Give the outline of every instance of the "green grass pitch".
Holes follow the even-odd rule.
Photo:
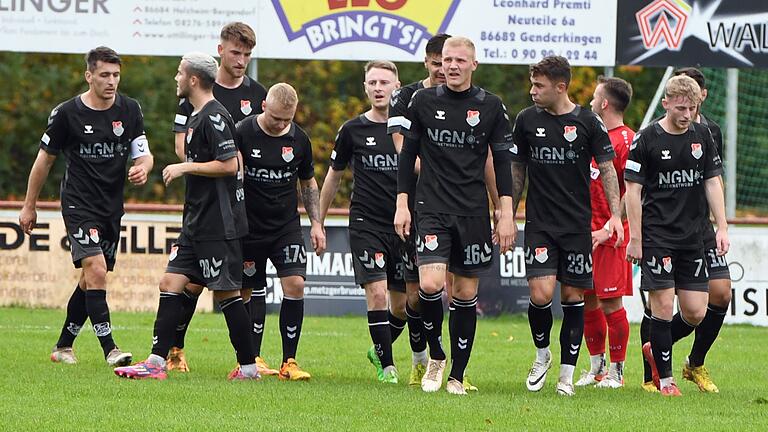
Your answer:
[[[374,370],[364,357],[370,342],[364,317],[305,318],[298,361],[314,377],[307,383],[282,382],[273,376],[258,382],[229,382],[224,378],[236,363],[222,315],[200,314],[194,318],[187,339],[186,350],[191,369],[189,374],[172,373],[166,382],[119,380],[104,361],[95,336],[85,328],[75,344],[79,365],[52,364],[48,355],[58,336],[64,311],[0,308],[0,431],[50,430],[83,431],[184,431],[197,430],[310,431],[333,430],[356,431],[520,430],[651,431],[764,431],[768,429],[768,373],[765,365],[768,352],[768,332],[763,327],[725,326],[706,362],[722,393],[702,395],[693,384],[680,378],[680,367],[692,343],[690,337],[674,346],[675,374],[684,397],[669,399],[643,392],[639,386],[642,376],[636,325],[632,327],[624,390],[578,389],[574,399],[555,395],[556,365],[550,372],[545,388],[537,394],[526,391],[524,380],[534,355],[527,322],[522,316],[480,320],[473,355],[467,372],[480,391],[461,398],[445,393],[427,394],[406,385],[411,360],[406,334],[395,344],[395,358],[403,382],[397,386],[376,383]],[[137,361],[147,357],[150,348],[154,314],[112,313],[115,338],[122,349],[132,351]],[[262,354],[273,367],[278,366],[280,343],[276,315],[269,315]],[[577,371],[588,367],[588,354],[583,346]],[[556,321],[552,337],[554,359],[559,359]]]

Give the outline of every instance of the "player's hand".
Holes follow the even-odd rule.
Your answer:
[[[517,227],[514,221],[514,218],[512,214],[500,214],[498,220],[494,226],[494,237],[498,242],[501,254],[504,254],[506,251],[511,250],[515,247],[515,241],[517,233]]]
[[[314,250],[317,256],[321,256],[325,252],[326,248],[326,235],[324,227],[319,223],[312,223],[310,234],[311,243]]]
[[[406,238],[410,235],[411,219],[411,215],[409,210],[406,206],[405,208],[398,206],[395,214],[394,221],[394,225],[395,231],[402,240],[406,242]]]
[[[642,258],[642,245],[641,240],[630,238],[629,242],[626,249],[626,255],[627,261],[639,265]]]
[[[148,178],[146,170],[143,166],[137,166],[135,165],[129,168],[128,175],[128,180],[134,185],[140,186],[146,183]]]
[[[615,232],[616,236],[616,242],[614,247],[620,247],[624,242],[624,230],[622,222],[620,216],[612,215],[608,221],[608,226],[609,230],[608,233],[610,238]]]
[[[718,229],[716,232],[716,244],[717,246],[716,253],[718,256],[722,256],[728,253],[730,245],[729,237],[726,229]]]
[[[606,242],[610,239],[610,235],[606,229],[598,229],[600,230],[592,231],[591,235],[592,239],[592,250],[594,251],[597,247],[597,246],[602,244]]]
[[[29,235],[32,231],[36,223],[37,217],[37,213],[34,207],[29,208],[29,207],[24,206],[20,212],[19,217],[19,225],[23,232]]]
[[[175,179],[180,177],[185,174],[184,167],[184,163],[179,163],[175,164],[172,164],[165,167],[162,173],[163,177],[164,184],[167,186]]]

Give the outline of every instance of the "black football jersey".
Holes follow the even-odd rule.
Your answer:
[[[66,162],[66,172],[61,182],[60,196],[63,214],[82,213],[106,218],[119,217],[124,213],[123,196],[126,174],[126,166],[134,140],[145,140],[143,117],[139,104],[133,99],[118,93],[112,106],[105,111],[94,110],[86,106],[79,95],[57,106],[50,114],[47,128],[41,139],[40,148],[50,154],[57,155],[63,152]]]
[[[680,135],[669,134],[657,122],[636,133],[625,168],[625,180],[643,185],[642,236],[643,245],[647,247],[664,247],[678,249],[702,249],[701,216],[702,201],[706,201],[704,186],[705,180],[722,174],[722,163],[709,130],[703,125],[692,123],[688,130]]]
[[[391,134],[396,133],[402,133],[402,128],[404,124],[409,124],[407,117],[408,106],[414,93],[419,90],[424,88],[422,80],[415,82],[394,90],[392,93],[388,110],[388,114],[387,133]]]
[[[182,232],[195,241],[230,240],[243,237],[248,231],[245,212],[244,193],[241,180],[238,175],[222,177],[209,177],[187,174]],[[191,115],[188,122],[185,137],[185,152],[187,162],[197,162],[224,161],[238,156],[233,134],[234,124],[231,117],[223,105],[216,100],[211,100],[200,111]]]
[[[230,114],[235,124],[251,114],[258,114],[262,112],[262,102],[265,100],[267,91],[260,83],[251,79],[245,75],[243,81],[239,87],[232,89],[224,87],[217,83],[213,84],[213,95],[225,108]],[[188,119],[193,111],[193,108],[190,102],[184,98],[179,100],[173,128],[173,132],[185,132]]]
[[[533,105],[521,111],[515,119],[514,134],[513,160],[527,165],[528,187],[525,210],[527,227],[548,231],[578,233],[591,232],[590,169],[592,157],[599,163],[612,160],[615,154],[604,124],[596,114],[577,105],[572,112],[561,115],[554,115]]]
[[[488,213],[488,201],[484,175],[485,164],[490,145],[496,158],[510,151],[512,146],[511,126],[504,106],[499,97],[481,88],[474,86],[463,92],[453,92],[444,85],[420,90],[413,95],[402,130],[405,135],[416,143],[416,155],[421,158],[421,168],[416,190],[415,212],[445,213],[466,216],[484,215]]]
[[[311,179],[314,175],[311,142],[306,133],[293,122],[288,132],[279,137],[270,136],[263,131],[258,124],[256,116],[249,116],[238,124],[236,130],[236,141],[244,159],[246,204],[250,235],[261,235],[279,233],[284,229],[298,225],[300,217],[298,211],[297,181]]]
[[[370,120],[364,115],[360,116],[345,123],[339,130],[331,156],[331,166],[336,170],[340,171],[351,165],[353,172],[353,189],[350,208],[349,226],[363,229],[394,233],[393,221],[396,203],[398,155],[391,137],[387,132],[387,123],[377,123]]]

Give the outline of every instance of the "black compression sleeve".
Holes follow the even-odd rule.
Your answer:
[[[513,183],[511,163],[511,159],[508,151],[500,151],[498,152],[493,152],[493,162],[495,174],[497,191],[499,196],[513,196]]]
[[[397,193],[411,193],[412,190],[417,177],[414,171],[416,159],[419,148],[419,141],[409,138],[405,135],[402,150],[399,156],[398,169],[398,182]]]

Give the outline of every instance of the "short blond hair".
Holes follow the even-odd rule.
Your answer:
[[[689,99],[693,104],[698,105],[702,100],[702,93],[699,84],[692,78],[686,75],[679,75],[669,79],[665,87],[665,99],[671,99],[681,97]]]
[[[392,62],[387,60],[373,60],[366,63],[364,67],[364,72],[367,74],[371,69],[376,68],[391,71],[397,78],[398,74],[397,66]]]
[[[467,48],[471,51],[472,59],[476,58],[476,50],[475,45],[472,40],[466,37],[460,36],[453,36],[445,40],[443,47],[444,48],[447,46],[460,47],[462,46]]]
[[[269,104],[275,103],[280,105],[285,108],[296,107],[298,103],[298,98],[296,90],[289,84],[285,83],[277,83],[269,88],[266,98],[266,102]]]

